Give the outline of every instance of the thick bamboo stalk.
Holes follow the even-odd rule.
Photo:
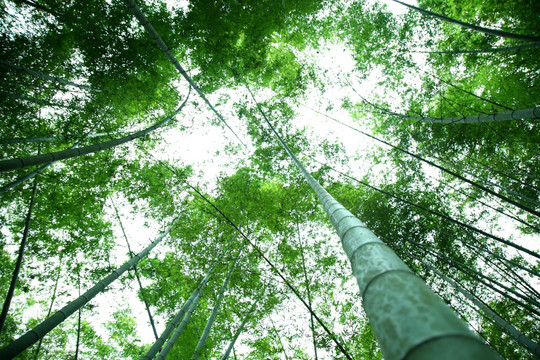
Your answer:
[[[15,180],[5,185],[0,188],[0,194],[1,194],[10,190],[30,179],[34,178],[36,176],[52,165],[53,164],[52,162],[41,166],[38,168]],[[77,142],[68,149],[72,149],[79,145],[80,141]]]
[[[200,299],[201,293],[199,290],[196,297],[182,321],[178,326],[169,340],[165,344],[160,352],[156,357],[156,360],[164,360],[180,336],[187,325],[188,322],[197,305]]]
[[[540,105],[533,108],[513,110],[506,112],[497,112],[490,114],[477,115],[439,118],[420,116],[410,116],[394,112],[386,108],[377,105],[369,101],[356,91],[349,81],[349,84],[353,90],[360,98],[364,103],[378,110],[383,113],[400,118],[405,119],[437,123],[475,123],[494,122],[514,120],[534,120],[540,118]]]
[[[384,358],[388,360],[409,359],[407,360],[434,359],[446,360],[455,359],[500,359],[499,355],[468,329],[467,325],[408,268],[399,257],[358,219],[338,202],[316,181],[295,156],[279,135],[257,103],[257,107],[279,142],[317,195],[341,240],[344,250],[351,263],[353,274],[357,281],[363,301],[364,308],[374,333],[378,339]]]
[[[415,120],[427,122],[440,123],[446,124],[451,123],[455,124],[466,123],[484,123],[517,120],[534,120],[540,118],[540,107],[515,110],[507,112],[500,112],[488,114],[441,118],[418,116],[412,116],[396,113],[369,103],[371,105],[375,107],[381,111],[390,115],[399,117],[405,119]]]
[[[437,51],[415,51],[412,53],[418,53],[441,54],[462,54],[485,53],[489,53],[502,52],[520,50],[531,49],[540,47],[540,43],[538,42],[536,43],[528,44],[516,46],[507,47],[493,48],[484,49],[468,50],[459,50]]]
[[[21,138],[0,139],[0,144],[22,144],[38,142],[49,142],[65,140],[76,139],[76,137],[58,136],[50,136],[48,137]],[[91,134],[88,134],[83,137],[87,138],[91,138],[107,136],[112,135],[109,133],[95,133]],[[112,134],[121,134],[119,132]]]
[[[301,165],[300,169],[319,198],[342,241],[343,247],[351,263],[352,270],[362,294],[365,311],[383,352],[385,359],[421,359],[426,358],[449,359],[498,359],[498,355],[467,329],[467,327],[401,260],[358,219],[347,210],[322,188],[314,178]]]

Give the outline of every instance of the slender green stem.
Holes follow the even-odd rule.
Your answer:
[[[26,247],[30,225],[31,216],[34,205],[37,186],[37,178],[36,178],[33,185],[32,190],[31,197],[22,238],[19,248],[17,259],[10,284],[3,306],[2,311],[0,314],[0,333],[1,333],[6,319],[15,290],[18,279],[19,274],[22,264]]]
[[[192,86],[202,99],[218,118],[233,134],[241,144],[245,146],[244,142],[243,142],[225,120],[223,116],[219,113],[206,97],[199,87],[187,73],[173,54],[144,14],[139,9],[134,0],[123,0],[128,8],[134,15],[141,25],[145,28],[148,33],[156,43],[157,45],[164,53],[179,72],[188,82]]]
[[[305,259],[304,248],[301,236],[298,221],[296,224],[297,230],[297,234],[301,252],[302,266],[308,301],[309,306],[312,307],[312,300],[309,280],[306,267],[306,263]],[[314,325],[313,316],[314,315],[310,314],[310,326],[312,334],[312,338],[314,351],[314,356],[315,360],[318,360],[317,346],[315,330]]]
[[[144,290],[139,274],[137,266],[134,266],[133,269],[141,292],[141,296],[146,309],[153,332],[156,340],[160,337],[158,336],[155,324],[148,302],[147,302]],[[118,220],[125,240],[127,245],[130,256],[131,259],[134,255],[132,250],[126,233],[117,208],[114,203],[111,197],[111,202],[115,211],[115,214]]]

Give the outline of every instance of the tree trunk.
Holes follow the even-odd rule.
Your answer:
[[[252,305],[244,317],[239,327],[235,333],[228,347],[220,359],[221,360],[227,360],[232,350],[234,349],[235,343],[239,336],[242,332],[244,328],[246,323],[251,315],[255,310],[258,302],[254,301]]]
[[[238,262],[242,249],[240,249],[226,278],[223,284],[220,292],[214,306],[208,319],[205,327],[197,345],[191,360],[198,360],[202,353],[205,344],[210,334],[210,332],[218,312],[226,290],[231,277],[234,270]]]
[[[40,167],[10,183],[1,187],[0,190],[0,194],[1,194],[17,186],[39,174],[44,170],[53,164],[53,162],[50,162]],[[72,149],[78,146],[81,142],[84,139],[93,137],[91,133],[97,125],[94,125],[92,129],[87,133],[79,140],[72,145],[69,149]],[[108,135],[107,133],[103,135]]]
[[[429,264],[419,259],[421,263],[430,269],[461,293],[475,305],[480,309],[502,329],[509,335],[515,339],[518,343],[529,350],[532,354],[538,358],[540,358],[540,345],[530,339],[496,313],[488,306],[477,298],[477,297],[466,290],[456,282],[439,271]]]
[[[143,360],[152,360],[160,350],[167,340],[173,331],[184,317],[186,313],[190,311],[192,304],[196,304],[199,300],[202,289],[207,283],[214,269],[212,265],[206,275],[184,304],[175,317],[174,317],[160,336],[148,351],[142,359]]]
[[[508,112],[499,112],[491,114],[478,115],[454,117],[440,118],[417,116],[412,116],[396,113],[390,110],[377,105],[369,101],[357,92],[349,81],[349,84],[353,90],[360,98],[364,103],[380,111],[385,114],[391,115],[399,118],[419,121],[439,123],[477,123],[494,122],[514,120],[525,120],[540,119],[540,107],[538,106],[533,108],[513,110]]]
[[[353,274],[357,281],[363,301],[363,305],[373,330],[379,342],[384,358],[388,360],[406,359],[411,360],[436,358],[440,360],[461,359],[500,359],[499,355],[474,335],[452,310],[428,288],[426,284],[411,271],[395,254],[392,250],[379,239],[358,219],[331,196],[313,177],[304,167],[284,142],[257,103],[258,109],[276,137],[316,194],[321,202],[340,238],[345,252],[351,263]]]
[[[218,118],[233,134],[242,145],[246,146],[234,131],[227,123],[223,117],[209,101],[199,87],[187,73],[179,63],[149,21],[137,6],[134,0],[123,0],[128,8],[134,15],[139,22],[146,30],[156,43],[159,49],[161,49],[175,67],[186,80],[195,90],[201,98],[210,108]]]
[[[25,168],[31,166],[55,162],[61,160],[80,156],[108,149],[147,135],[157,129],[166,125],[174,119],[175,115],[179,113],[186,103],[189,96],[189,93],[184,101],[175,112],[157,123],[145,129],[124,137],[101,143],[78,148],[71,149],[55,152],[21,158],[16,158],[8,160],[0,161],[0,172]]]
[[[2,310],[0,314],[0,334],[1,334],[10,306],[16,286],[18,279],[19,273],[21,268],[27,241],[33,207],[34,205],[37,186],[37,178],[36,178],[33,185],[32,190],[31,197],[26,218],[23,234],[20,245],[17,259],[15,267],[10,284]]]
[[[193,327],[196,333],[199,338],[201,337],[201,333],[199,329],[196,324],[193,324]],[[204,359],[208,360],[208,356],[204,353],[203,352]],[[174,340],[174,343],[176,343],[177,339],[176,337]],[[174,332],[173,335],[171,338],[174,337]],[[171,345],[174,346],[174,344]],[[183,332],[183,329],[182,330]]]
[[[156,341],[159,337],[155,325],[155,324],[148,302],[146,301],[146,297],[144,291],[137,267],[138,266],[134,266],[133,268],[139,288],[141,292],[142,299],[144,303]],[[129,241],[119,214],[117,209],[114,203],[111,198],[111,202],[115,211],[116,216],[118,220],[125,240],[127,245],[130,256],[130,258],[133,258],[134,254],[131,248]]]
[[[327,115],[316,111],[320,114],[363,135],[373,139],[390,147],[417,159],[440,170],[457,178],[485,192],[509,203],[523,210],[540,217],[540,212],[533,209],[498,193],[459,174],[454,171],[448,169],[409,151],[394,145],[386,141],[355,128]],[[364,102],[380,110],[384,110],[388,112],[388,110],[379,107],[369,102],[357,93]],[[540,258],[540,255],[530,251],[521,249],[521,250],[526,252],[535,257]],[[540,107],[537,107],[538,111],[540,114]]]
[[[70,140],[76,137],[56,136],[51,136],[49,137],[45,137],[23,138],[0,139],[0,144],[22,144],[38,142],[48,142],[64,140]],[[112,135],[108,133],[95,133],[93,134],[89,134],[84,137],[87,138],[92,138],[105,136]],[[113,133],[116,134],[121,134],[119,133]]]
[[[164,360],[180,336],[187,325],[188,322],[200,299],[201,291],[199,290],[195,299],[191,305],[187,313],[180,324],[178,326],[173,334],[169,340],[165,344],[163,348],[160,352],[156,357],[156,360]]]
[[[392,0],[395,2],[420,12],[424,14],[432,16],[442,20],[448,22],[459,25],[463,27],[478,31],[486,34],[493,35],[500,37],[518,40],[540,42],[540,37],[531,35],[525,35],[517,34],[499,30],[486,28],[472,24],[463,22],[455,19],[420,8],[403,2],[398,0]]]
[[[42,172],[53,164],[53,162],[50,162],[50,163],[43,165],[27,174],[21,177],[10,183],[5,185],[0,188],[0,194],[1,194],[12,189],[28,180],[33,178]],[[80,144],[80,141],[71,146],[70,149],[74,148]]]
[[[450,123],[454,124],[463,123],[484,123],[505,121],[514,120],[527,120],[540,119],[540,107],[510,111],[511,112],[502,112],[490,114],[477,115],[442,118],[438,118],[419,116],[413,116],[405,115],[393,112],[370,103],[371,106],[373,106],[384,113],[401,118],[406,119],[437,123],[443,123],[447,124]]]
[[[489,53],[500,52],[529,49],[540,47],[540,43],[531,43],[533,44],[528,44],[516,46],[507,47],[493,48],[486,49],[470,50],[460,50],[438,51],[416,51],[413,53],[443,54],[460,54],[483,53]]]
[[[302,264],[302,268],[304,276],[305,283],[309,306],[312,308],[312,303],[310,287],[310,283],[308,277],[305,261],[304,248],[303,246],[298,223],[297,224],[297,231],[300,248],[301,252]],[[310,312],[310,326],[312,334],[312,338],[314,351],[314,360],[318,360],[317,347],[313,315]]]
[[[95,92],[101,92],[101,90],[96,90],[84,85],[80,85],[63,79],[55,76],[50,75],[37,71],[26,68],[16,65],[10,63],[0,59],[0,64],[12,69],[22,72],[24,72],[31,75],[45,80],[57,82],[62,84],[76,87],[82,89]]]
[[[158,245],[167,235],[179,218],[181,213],[159,237],[140,253],[117,269],[111,274],[104,278],[82,295],[65,306],[50,317],[5,347],[0,350],[0,359],[11,359],[18,355],[38,341],[73,313],[82,307],[105,289],[110,284],[148,255],[152,249]]]

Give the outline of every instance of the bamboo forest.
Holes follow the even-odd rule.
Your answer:
[[[0,359],[389,359],[540,359],[540,0],[93,0],[0,0]]]

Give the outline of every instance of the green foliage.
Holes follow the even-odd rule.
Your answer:
[[[243,79],[280,89],[286,94],[298,92],[299,71],[301,66],[297,61],[291,48],[301,49],[308,45],[317,45],[315,25],[319,22],[312,15],[323,9],[323,1],[265,1],[253,2],[244,0],[234,1],[204,1],[190,2],[187,11],[177,11],[175,22],[180,25],[179,32],[184,44],[189,51],[187,55],[202,71],[193,78],[202,85],[204,90],[211,91],[225,85],[242,83]]]
[[[121,309],[113,312],[112,320],[107,325],[110,331],[110,339],[117,344],[120,349],[122,358],[127,359],[139,359],[143,353],[144,348],[139,345],[140,341],[135,334],[136,323],[131,314],[130,309]]]

